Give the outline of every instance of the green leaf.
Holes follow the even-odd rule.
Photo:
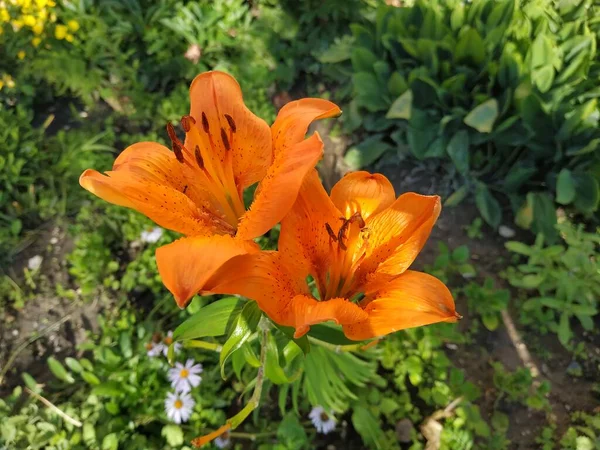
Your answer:
[[[485,47],[483,39],[477,30],[473,28],[469,28],[466,32],[462,32],[460,37],[456,45],[454,53],[454,57],[457,63],[472,63],[478,66],[485,60]]]
[[[88,384],[93,385],[98,385],[101,383],[99,378],[97,376],[90,372],[85,371],[81,373],[81,376]]]
[[[310,343],[306,334],[299,338],[294,338],[295,329],[292,327],[288,327],[273,323],[274,326],[282,332],[285,336],[296,344],[302,351],[306,355],[310,350]]]
[[[590,213],[597,210],[600,199],[600,191],[598,181],[591,174],[578,172],[580,173],[573,173],[573,179],[575,186],[576,195],[574,203],[575,208],[581,212]]]
[[[352,78],[355,96],[355,100],[359,106],[366,108],[369,112],[375,112],[385,110],[389,104],[384,97],[387,90],[385,85],[381,85],[377,78],[374,74],[367,72],[358,72],[353,74]]]
[[[174,447],[176,446],[180,446],[184,444],[184,435],[183,431],[179,425],[173,424],[164,425],[161,431],[161,434],[166,440],[169,445]]]
[[[552,64],[554,59],[554,43],[545,33],[539,33],[530,48],[531,60],[531,68],[534,69]]]
[[[221,351],[219,361],[221,368],[221,375],[224,380],[225,378],[225,364],[230,355],[241,347],[255,331],[262,314],[260,309],[255,301],[248,301],[240,313],[235,327],[227,340],[224,344]]]
[[[557,178],[556,197],[556,201],[561,204],[566,205],[570,203],[574,200],[576,193],[575,187],[575,183],[572,176],[571,171],[565,168],[561,170]]]
[[[496,330],[499,324],[499,319],[497,314],[483,314],[482,317],[482,321],[484,325],[489,331],[493,331]]]
[[[66,359],[65,357],[65,363],[69,368],[72,371],[76,373],[80,373],[84,370],[82,366],[79,362],[79,361],[71,357],[67,357]]]
[[[570,317],[569,313],[563,312],[561,315],[558,327],[558,336],[559,340],[562,344],[566,346],[571,338],[572,334],[569,321]]]
[[[62,381],[69,383],[74,383],[74,380],[72,376],[59,361],[54,358],[55,357],[50,356],[47,360],[47,362],[51,372],[53,373],[55,377]]]
[[[41,391],[41,388],[35,380],[29,373],[25,372],[24,371],[21,375],[26,386],[32,391],[38,393]]]
[[[386,118],[391,119],[404,119],[408,120],[411,116],[413,96],[412,90],[408,89],[393,102],[391,106],[386,115]]]
[[[101,449],[104,450],[117,450],[118,448],[118,437],[116,433],[110,433],[103,438],[102,443]]]
[[[469,185],[463,185],[448,197],[444,202],[444,207],[452,207],[456,206],[462,202],[466,197],[469,192]]]
[[[554,79],[555,71],[554,66],[550,64],[534,70],[532,71],[531,77],[533,82],[541,93],[545,93],[549,91],[552,86]]]
[[[244,302],[240,299],[236,297],[227,297],[205,306],[176,328],[173,334],[174,341],[179,341],[204,337],[224,335],[242,310]]]
[[[278,441],[284,445],[286,450],[299,450],[307,447],[308,443],[308,438],[305,430],[301,423],[300,423],[296,414],[289,412],[280,423],[277,429],[277,435]]]
[[[469,170],[469,133],[465,130],[460,130],[452,137],[447,147],[447,151],[457,170],[462,175],[466,175]]]
[[[112,397],[119,396],[123,393],[123,384],[119,382],[113,381],[109,381],[97,385],[92,389],[92,393],[96,395]]]
[[[475,198],[476,205],[485,221],[492,227],[495,229],[500,225],[502,214],[501,208],[499,203],[493,196],[484,184],[480,183],[477,187]]]
[[[353,47],[351,54],[351,59],[354,72],[368,72],[373,70],[373,66],[378,60],[377,56],[367,49],[363,47]]]
[[[477,106],[470,112],[467,115],[464,119],[464,123],[482,133],[488,133],[492,131],[494,123],[498,116],[498,103],[496,99],[492,98]]]
[[[505,243],[505,247],[510,251],[520,254],[524,255],[529,256],[533,254],[533,250],[527,245],[523,243],[516,241],[509,241]]]
[[[265,375],[269,380],[275,384],[286,384],[294,381],[300,373],[295,374],[291,376],[288,376],[280,365],[279,356],[279,350],[275,339],[272,333],[268,333],[267,336],[266,355],[265,366]]]
[[[381,449],[383,445],[381,439],[384,433],[377,418],[366,408],[359,404],[353,406],[352,423],[354,428],[360,435],[365,443],[371,448]]]
[[[382,140],[382,134],[376,134],[366,139],[356,146],[349,149],[344,156],[344,160],[351,170],[359,170],[374,163],[378,159],[387,151],[392,150],[392,146]]]
[[[469,259],[469,249],[467,245],[461,245],[453,250],[452,253],[452,259],[456,262],[460,263],[464,263],[468,261]]]
[[[531,229],[535,234],[542,233],[549,244],[554,243],[558,236],[555,226],[557,222],[555,203],[548,194],[541,192],[539,193],[528,193],[528,201],[531,201],[533,212],[533,220],[531,224]]]
[[[320,324],[312,325],[308,334],[310,336],[318,340],[329,343],[335,345],[354,345],[359,342],[348,339],[344,334],[339,326],[334,325],[325,323]]]

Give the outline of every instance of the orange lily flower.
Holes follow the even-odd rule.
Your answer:
[[[406,193],[396,199],[393,186],[383,175],[364,172],[350,173],[335,185],[329,197],[314,170],[305,179],[295,204],[282,221],[278,251],[247,251],[234,242],[230,245],[226,262],[222,263],[219,256],[207,250],[208,246],[200,239],[195,239],[193,248],[180,240],[157,250],[157,264],[165,284],[179,302],[185,302],[198,291],[242,295],[257,301],[260,308],[276,323],[295,328],[295,336],[300,337],[309,331],[311,325],[331,320],[341,325],[346,336],[354,341],[380,337],[398,330],[440,322],[453,322],[459,319],[450,290],[434,276],[408,269],[424,245],[441,210],[440,197]],[[316,293],[312,294],[307,281],[311,276],[314,281]]]
[[[181,142],[171,124],[166,125],[173,151],[157,143],[143,142],[130,146],[117,157],[112,170],[104,175],[88,168],[80,177],[80,184],[86,189],[106,201],[134,209],[144,214],[161,226],[188,235],[212,235],[233,236],[241,240],[250,240],[265,233],[280,221],[293,204],[305,176],[315,165],[322,155],[323,145],[317,132],[304,141],[308,126],[313,120],[338,116],[342,113],[336,105],[326,100],[309,98],[291,102],[281,109],[272,127],[248,110],[243,101],[241,88],[235,79],[228,74],[214,71],[201,74],[195,78],[190,87],[191,113],[180,120],[185,133],[185,141]],[[246,210],[243,199],[243,190],[259,182],[250,210]]]

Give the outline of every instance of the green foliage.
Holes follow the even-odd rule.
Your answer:
[[[506,289],[498,289],[495,285],[493,278],[486,278],[482,286],[474,282],[469,283],[463,288],[463,292],[467,299],[469,311],[479,315],[484,326],[490,331],[496,330],[501,322],[500,313],[507,308],[510,297],[510,292]]]
[[[592,450],[599,447],[600,439],[600,417],[597,413],[595,415],[577,412],[573,414],[572,419],[573,423],[564,434],[560,441],[561,448],[577,450]]]
[[[550,390],[550,384],[546,381],[539,383],[534,383],[531,373],[528,368],[519,368],[512,373],[506,370],[501,363],[492,363],[494,370],[494,384],[499,392],[496,402],[500,402],[504,400],[511,402],[519,402],[533,409],[545,409],[549,408],[549,402],[547,397]]]
[[[451,251],[446,244],[441,241],[438,244],[438,254],[432,266],[426,266],[425,270],[432,275],[447,283],[453,277],[459,275],[465,278],[471,278],[476,275],[476,271],[472,264],[469,263],[470,255],[469,248],[465,245],[458,247]]]
[[[450,174],[459,180],[461,198],[472,192],[482,216],[495,229],[502,219],[502,201],[507,199],[515,212],[529,217],[516,223],[535,232],[546,230],[548,241],[557,237],[551,232],[555,223],[554,200],[587,216],[597,211],[599,197],[598,146],[600,142],[596,79],[600,70],[596,49],[600,27],[596,19],[597,5],[590,0],[557,3],[546,0],[488,0],[467,3],[451,0],[417,1],[411,7],[381,6],[369,21],[353,24],[351,38],[341,39],[322,56],[321,60],[346,67],[353,90],[346,125],[351,129],[361,128],[370,133],[376,133],[382,143],[394,145],[402,152],[407,148],[415,159],[441,158],[448,162]],[[373,163],[371,158],[365,158],[365,164]]]
[[[525,257],[526,262],[510,268],[505,272],[509,282],[527,293],[528,298],[520,307],[523,322],[544,332],[551,331],[557,334],[561,343],[566,346],[572,338],[571,319],[577,318],[583,328],[588,331],[594,331],[594,318],[598,312],[598,299],[600,295],[600,282],[598,275],[600,263],[597,259],[597,254],[600,247],[600,238],[597,233],[587,233],[582,225],[575,225],[565,220],[557,228],[563,241],[562,245],[545,246],[543,235],[539,235],[534,245],[529,246],[520,242],[512,241],[505,244],[509,250]]]

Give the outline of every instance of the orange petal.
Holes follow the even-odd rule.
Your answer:
[[[197,236],[180,239],[170,244],[161,247],[156,250],[156,258],[158,269],[164,284],[173,295],[179,307],[183,308],[195,294],[204,289],[207,280],[226,262],[235,256],[257,251],[254,243],[246,242],[227,236],[213,235],[215,236]]]
[[[311,325],[317,324],[331,320],[338,324],[345,325],[367,320],[368,316],[363,309],[346,299],[340,298],[331,299],[326,301],[318,301],[311,297],[300,295],[294,297],[284,317],[281,318],[280,324],[295,327],[295,331],[294,338],[300,338],[309,331]]]
[[[380,174],[373,174],[363,171],[358,171],[346,175],[334,186],[331,192],[331,199],[335,205],[346,218],[348,218],[358,211],[361,215],[365,220],[370,216],[379,212],[390,206],[396,198],[394,189],[392,185],[386,177]]]
[[[371,217],[365,223],[369,231],[368,236],[369,253],[359,267],[358,278],[364,280],[368,277],[372,278],[374,272],[382,276],[386,281],[401,274],[408,269],[426,242],[433,226],[441,211],[441,204],[439,196],[425,196],[414,193],[404,193],[390,207]]]
[[[188,150],[193,152],[195,145],[199,146],[204,160],[208,159],[214,164],[224,164],[226,153],[231,152],[234,178],[238,187],[242,189],[255,183],[264,177],[272,160],[272,145],[270,129],[266,122],[253,114],[244,104],[241,88],[233,77],[223,72],[213,71],[200,74],[193,81],[190,87],[191,110],[190,114],[196,121],[195,127],[199,130],[198,139],[186,143]],[[203,122],[203,113],[208,126],[209,134],[205,132]],[[221,134],[225,134],[226,144]],[[231,150],[226,149],[227,144]]]
[[[311,272],[317,279],[317,283],[323,294],[326,281],[326,273],[332,250],[330,237],[327,231],[326,224],[336,228],[339,224],[340,213],[331,201],[320,181],[317,173],[314,169],[306,176],[296,201],[292,208],[282,221],[278,247],[282,258],[291,272],[297,277],[304,278]]]
[[[313,98],[304,98],[287,104],[280,110],[276,119],[271,128],[271,132],[273,137],[273,148],[275,156],[282,152],[284,153],[291,149],[294,145],[303,140],[312,121],[320,119],[336,117],[342,114],[338,106],[331,102],[326,100]]]
[[[452,295],[446,286],[436,278],[423,272],[407,271],[370,297],[368,297],[360,303],[368,315],[367,319],[343,327],[344,333],[349,339],[362,340],[378,337],[403,329],[421,326],[439,322],[454,322],[460,317],[456,312]]]
[[[96,171],[89,169],[80,176],[80,184],[87,190],[110,203],[135,209],[148,217],[162,227],[185,234],[192,235],[214,233],[223,233],[224,231],[211,221],[209,216],[197,207],[190,198],[170,186],[162,185],[141,178],[130,172],[121,170],[107,173],[107,175],[103,175]]]
[[[277,323],[282,323],[292,298],[299,294],[309,294],[305,279],[299,279],[292,277],[284,263],[280,259],[280,254],[276,252],[263,251],[258,253],[237,256],[230,259],[217,271],[211,277],[205,284],[204,290],[212,293],[241,295],[256,301],[261,310]]]
[[[305,177],[308,172],[313,169],[323,152],[323,144],[318,134],[317,132],[309,138],[293,146],[285,155],[281,154],[275,159],[266,176],[261,182],[257,189],[253,203],[243,217],[238,228],[237,236],[243,239],[251,239],[260,236],[268,231],[283,218],[293,205]]]
[[[210,442],[216,438],[220,436],[231,429],[231,424],[227,423],[215,431],[204,436],[193,439],[191,442],[192,445],[197,448],[202,446]]]

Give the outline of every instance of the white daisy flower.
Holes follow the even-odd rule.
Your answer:
[[[184,365],[180,363],[176,363],[174,368],[169,369],[168,377],[171,382],[171,386],[178,392],[187,393],[194,387],[198,386],[200,383],[202,378],[198,374],[203,371],[202,364],[194,364],[193,359],[188,359]]]
[[[167,356],[169,346],[173,343],[173,331],[168,331],[167,335],[163,340],[163,348],[162,352],[165,357]],[[182,344],[180,342],[176,342],[174,345],[174,350],[176,354],[180,352]]]
[[[217,447],[221,448],[221,449],[229,447],[231,443],[229,432],[226,432],[216,438],[215,437],[214,443]]]
[[[165,401],[165,411],[169,419],[178,424],[188,421],[195,405],[195,402],[189,393],[169,393]]]
[[[166,347],[165,346],[162,342],[158,342],[150,341],[150,342],[146,344],[147,356],[150,357],[156,357],[160,355],[166,351]]]
[[[156,227],[149,231],[143,230],[140,236],[140,240],[145,243],[155,243],[162,237],[163,233],[163,229],[159,227]]]
[[[315,406],[309,414],[309,417],[318,432],[323,434],[327,434],[335,429],[336,421],[333,413],[329,413],[325,411],[323,407],[319,406]]]

